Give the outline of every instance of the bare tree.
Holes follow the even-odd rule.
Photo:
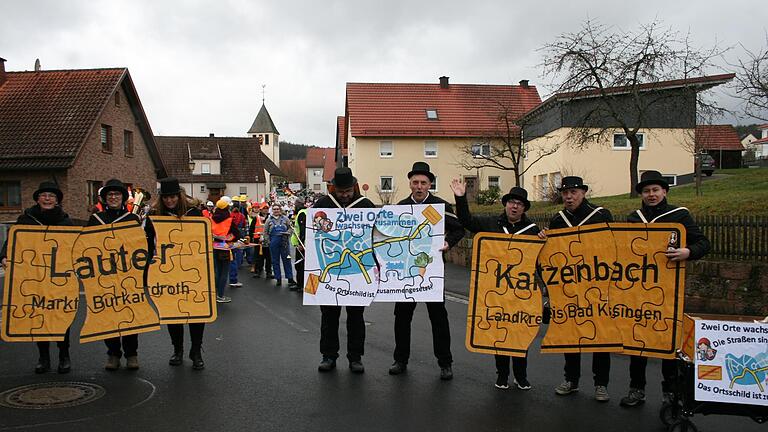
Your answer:
[[[675,92],[665,91],[662,84],[669,81],[705,75],[706,70],[714,66],[712,60],[723,52],[716,46],[702,51],[691,46],[689,36],[680,34],[656,21],[640,26],[636,31],[622,31],[587,19],[578,32],[561,34],[556,40],[543,46],[543,74],[551,79],[555,92],[562,97],[574,100],[587,97],[592,101],[567,138],[574,147],[583,148],[599,143],[612,142],[613,133],[618,129],[622,131],[630,146],[630,195],[637,196],[634,186],[638,183],[638,161],[642,144],[638,130],[649,126],[649,120],[663,110],[672,115],[681,108],[675,105],[696,100],[696,105],[706,108],[711,112],[723,111],[716,104],[696,96],[707,86],[682,86]],[[695,128],[695,113],[686,120]]]
[[[740,45],[748,58],[746,61],[740,59],[736,67],[738,71],[735,84],[736,88],[737,96],[745,102],[745,112],[748,116],[759,119],[764,121],[768,121],[768,33],[766,33],[766,46],[759,51],[753,52]]]
[[[382,190],[378,184],[376,187],[376,192],[380,200],[382,205],[388,205],[393,204],[397,195],[398,190],[397,186],[393,185],[391,191],[386,191]]]
[[[520,135],[520,127],[517,123],[519,115],[507,104],[497,101],[497,126],[494,131],[483,136],[474,142],[468,142],[460,147],[460,156],[457,164],[467,170],[476,170],[482,168],[494,168],[505,171],[513,171],[515,178],[515,186],[521,186],[521,178],[533,165],[544,157],[557,151],[557,145],[546,146],[533,149],[524,149]],[[524,158],[526,164],[522,164]]]

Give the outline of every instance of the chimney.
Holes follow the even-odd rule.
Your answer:
[[[6,60],[5,59],[0,57],[0,86],[4,84],[7,78],[4,64]]]
[[[449,77],[445,76],[441,76],[439,79],[440,85],[441,88],[446,89],[448,88],[449,84]]]
[[[520,86],[524,88],[528,88],[529,86],[529,80],[520,80],[519,83]]]
[[[209,133],[209,137],[214,137],[215,136],[214,133]]]

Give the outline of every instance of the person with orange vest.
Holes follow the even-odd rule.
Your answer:
[[[229,211],[229,204],[221,198],[217,203],[212,217],[211,224],[214,243],[223,242],[227,245],[230,245],[241,238],[239,229],[234,223]],[[214,270],[217,299],[217,303],[226,303],[231,302],[231,298],[224,295],[224,291],[227,284],[231,255],[230,250],[226,249],[218,249],[214,246]]]
[[[262,244],[262,238],[266,221],[269,216],[269,205],[265,202],[260,205],[259,209],[259,213],[255,215],[251,222],[249,230],[251,237],[251,243],[258,244],[255,250],[255,255],[253,271],[253,277],[257,278],[261,277],[262,273],[266,272],[266,279],[272,279],[271,255],[268,247]]]

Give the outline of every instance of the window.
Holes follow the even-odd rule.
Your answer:
[[[201,166],[201,173],[204,174],[211,174],[211,164],[209,163],[202,163]]]
[[[201,185],[200,188],[200,193],[204,193],[205,191],[205,185]]]
[[[437,157],[437,141],[425,141],[424,148],[424,156],[429,158],[431,157],[432,158]]]
[[[112,153],[112,137],[111,126],[102,124],[101,127],[101,144],[103,152]]]
[[[124,130],[124,147],[125,155],[128,156],[132,156],[134,155],[133,136],[132,131]]]
[[[389,176],[384,176],[380,177],[380,191],[383,192],[392,192],[393,190],[393,177]]]
[[[436,109],[427,109],[426,112],[426,116],[427,120],[438,120],[438,114]]]
[[[240,186],[239,189],[239,195],[247,195],[247,186]]]
[[[270,135],[266,134],[264,136],[264,143],[265,145],[269,145],[269,136]]]
[[[313,176],[318,177],[322,176],[322,174],[321,170],[317,169],[313,170]]]
[[[613,149],[618,150],[630,150],[631,148],[630,144],[628,139],[627,139],[625,134],[613,134]],[[638,133],[636,135],[639,140],[640,144],[640,149],[645,149],[644,142],[644,134]]]
[[[313,190],[318,191],[321,189],[321,185],[319,184],[313,184]]]
[[[438,182],[438,178],[439,177],[435,176],[435,180],[431,183],[431,186],[429,190],[431,192],[437,192],[438,188],[437,187]]]
[[[17,181],[4,181],[0,183],[0,208],[21,208],[21,183]]]
[[[477,143],[472,145],[472,155],[477,158],[482,157],[490,157],[490,144],[483,144]]]
[[[119,91],[115,93],[115,99],[114,97],[115,102],[115,106],[119,107],[121,102],[120,95]]]
[[[385,158],[389,158],[393,157],[393,142],[391,141],[380,141],[380,157]]]
[[[488,179],[488,189],[493,188],[500,189],[500,178],[497,176],[489,176]]]

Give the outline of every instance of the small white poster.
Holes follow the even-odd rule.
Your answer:
[[[444,227],[445,223],[444,204],[423,204],[421,205],[401,205],[385,206],[378,212],[374,233],[374,246],[376,258],[380,266],[378,290],[374,302],[440,302],[444,300],[444,264],[440,250],[444,244]]]
[[[696,377],[695,400],[700,401],[709,401],[756,405],[768,405],[768,324],[729,321],[695,320],[695,357]]]

